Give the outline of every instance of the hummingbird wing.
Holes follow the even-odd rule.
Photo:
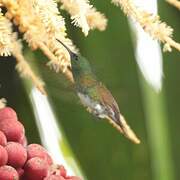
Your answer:
[[[111,124],[129,139],[135,143],[138,144],[140,143],[140,141],[137,137],[133,131],[127,123],[125,119],[120,113],[120,111],[117,103],[112,95],[108,89],[101,83],[97,87],[97,93],[99,96],[99,100],[101,103],[101,105],[105,107],[107,114],[106,118],[108,119]]]
[[[120,111],[118,105],[115,100],[114,98],[108,89],[101,83],[99,83],[99,85],[97,89],[100,100],[99,100],[101,103],[106,109],[108,113],[108,114],[115,122],[121,126],[119,119],[120,117],[119,118]]]

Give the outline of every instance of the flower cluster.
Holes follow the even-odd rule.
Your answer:
[[[180,10],[180,1],[176,0],[166,0],[168,3],[174,6]]]
[[[70,13],[71,17],[72,20],[75,25],[81,27],[84,34],[87,35],[89,30],[92,29],[96,28],[100,30],[104,30],[105,29],[107,24],[107,20],[104,15],[96,11],[96,9],[91,5],[90,5],[88,0],[59,0],[61,1],[63,5],[62,7]]]
[[[145,32],[147,32],[152,38],[164,43],[164,51],[171,51],[173,47],[180,51],[180,44],[174,41],[172,38],[173,29],[164,22],[161,21],[159,16],[145,11],[141,9],[134,4],[133,0],[112,0],[113,3],[121,7],[124,13],[135,21],[139,23],[139,24]]]
[[[73,82],[72,72],[69,67],[71,66],[70,61],[70,57],[67,51],[61,44],[57,42],[57,39],[64,43],[66,46],[74,52],[79,52],[71,40],[67,36],[64,17],[60,13],[60,8],[65,10],[70,14],[73,24],[80,27],[83,33],[87,36],[89,31],[93,29],[105,30],[107,23],[105,15],[99,12],[90,4],[89,0],[12,0],[0,0],[0,56],[4,56],[13,55],[17,61],[17,69],[22,76],[29,77],[37,88],[44,94],[46,94],[42,80],[34,73],[23,55],[22,44],[22,40],[17,37],[17,32],[13,32],[12,24],[17,26],[19,32],[32,50],[40,49],[48,58],[48,65],[58,72],[59,70],[63,72],[68,79]],[[172,39],[173,33],[173,29],[165,23],[161,21],[159,16],[151,14],[136,6],[132,0],[112,0],[113,3],[121,7],[124,13],[140,24],[144,31],[148,33],[153,39],[157,39],[164,44],[164,50],[171,51],[172,47],[180,50],[180,44],[176,42]],[[179,2],[176,0],[166,0],[169,2],[179,7]],[[7,10],[2,12],[3,7]]]
[[[17,69],[23,77],[24,76],[29,77],[37,88],[44,94],[46,94],[43,86],[44,84],[32,70],[26,59],[24,58],[22,49],[22,45],[21,40],[17,38],[16,32],[13,32],[12,24],[14,23],[18,28],[19,32],[23,34],[23,38],[29,45],[32,50],[40,49],[49,59],[48,65],[52,67],[57,71],[61,70],[66,76],[70,81],[73,81],[72,74],[68,67],[70,67],[70,59],[69,55],[66,50],[61,44],[57,42],[57,39],[61,40],[64,44],[69,47],[72,51],[77,52],[77,50],[70,39],[67,37],[65,23],[64,19],[60,13],[58,7],[58,2],[53,0],[20,0],[16,1],[12,0],[0,0],[0,6],[5,8],[8,10],[3,14],[1,11],[0,16],[0,55],[3,56],[13,55],[17,61]],[[80,0],[75,0],[71,1],[62,1],[60,5],[64,7],[72,16],[73,21],[81,27],[83,31],[87,36],[89,29],[97,28],[101,30],[105,29],[107,21],[104,15],[100,13],[94,8],[90,5],[88,1]]]

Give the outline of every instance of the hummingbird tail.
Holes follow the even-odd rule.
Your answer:
[[[124,136],[125,136],[132,141],[137,144],[141,143],[140,142],[140,140],[139,139],[127,123],[124,117],[120,114],[120,121],[122,128]]]
[[[111,124],[126,137],[130,140],[136,144],[139,144],[140,142],[140,141],[136,135],[127,123],[124,117],[120,114],[119,113],[120,117],[119,119],[120,119],[118,124],[113,120],[109,118],[108,119],[110,123]]]

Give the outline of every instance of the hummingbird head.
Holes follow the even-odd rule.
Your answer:
[[[89,64],[88,60],[79,54],[77,54],[73,52],[63,43],[58,39],[55,39],[59,42],[65,47],[70,55],[71,62],[72,68],[73,75],[74,74],[85,74],[92,73],[90,64]]]
[[[70,55],[71,60],[77,60],[78,59],[78,55],[71,51],[63,42],[58,39],[56,39],[60,44],[61,42],[61,46],[62,44],[66,49]]]

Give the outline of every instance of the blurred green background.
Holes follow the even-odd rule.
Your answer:
[[[84,37],[81,31],[70,24],[69,16],[65,13],[69,36],[73,39],[75,43],[83,55],[88,58],[100,80],[106,84],[119,104],[121,110],[131,126],[141,139],[142,143],[138,146],[133,144],[121,135],[105,121],[98,121],[82,107],[71,86],[62,75],[49,70],[45,63],[46,58],[40,52],[36,52],[36,61],[38,70],[46,84],[46,88],[54,110],[58,117],[59,122],[63,128],[74,153],[81,165],[82,169],[89,180],[153,180],[157,179],[156,173],[162,169],[160,164],[157,163],[156,170],[153,170],[154,154],[153,149],[156,149],[151,141],[153,128],[149,126],[147,109],[152,103],[147,101],[147,91],[152,91],[150,87],[144,82],[140,74],[135,60],[133,46],[127,19],[120,10],[108,1],[103,1],[93,0],[92,2],[98,10],[105,13],[108,19],[108,26],[105,32],[91,31],[88,37]],[[173,52],[163,54],[164,61],[164,78],[162,94],[164,95],[163,103],[164,113],[163,117],[156,117],[162,119],[165,117],[165,123],[167,127],[167,134],[164,138],[169,140],[168,148],[172,151],[168,154],[170,160],[168,164],[173,167],[169,173],[174,175],[176,180],[180,179],[180,120],[180,113],[179,109],[180,105],[180,88],[179,81],[180,57],[179,52],[173,49]],[[0,63],[0,97],[4,97],[8,100],[8,105],[14,107],[25,126],[29,143],[41,143],[34,119],[33,111],[30,103],[28,94],[24,86],[15,69],[15,60],[12,58],[1,58]],[[159,1],[159,11],[161,18],[174,28],[175,32],[174,38],[180,43],[180,30],[179,11],[169,5],[164,1]],[[156,142],[161,144],[161,134],[157,133]],[[168,170],[164,168],[164,179],[171,180],[165,177]],[[153,95],[148,98],[155,98],[159,95]],[[164,149],[163,145],[161,150],[163,155]],[[153,118],[153,112],[149,111]],[[155,105],[157,109],[161,107]]]

